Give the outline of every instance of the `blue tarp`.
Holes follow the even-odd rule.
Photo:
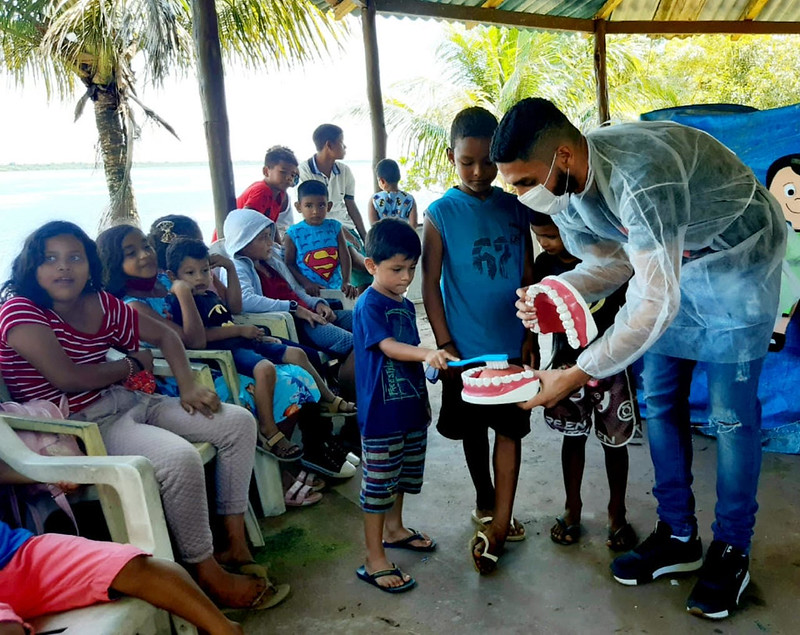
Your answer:
[[[710,105],[686,106],[653,111],[640,115],[643,121],[670,120],[708,132],[738,155],[744,163],[750,167],[758,179],[763,183],[769,166],[779,157],[800,152],[800,104],[768,110],[756,110],[749,107],[727,104],[714,104]]]
[[[751,168],[758,179],[764,182],[768,166],[779,157],[800,152],[800,104],[782,108],[760,111],[749,107],[725,104],[680,107],[654,111],[641,115],[642,120],[669,120],[700,129],[712,135],[732,150]],[[759,396],[762,403],[762,430],[765,451],[800,454],[800,311],[794,315],[787,331],[786,343],[782,351],[768,354],[763,367],[759,391]],[[703,364],[698,364],[691,386],[691,418],[701,431],[707,422],[707,384]],[[646,417],[646,408],[642,402],[642,416]]]

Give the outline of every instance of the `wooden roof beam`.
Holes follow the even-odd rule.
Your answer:
[[[605,4],[598,10],[594,17],[595,20],[608,20],[614,10],[621,4],[623,0],[606,0]]]
[[[606,25],[606,34],[682,35],[715,34],[757,34],[764,35],[787,34],[800,34],[800,22],[733,21],[710,21],[670,21],[666,22],[650,21],[609,21]]]
[[[577,31],[591,33],[595,31],[592,19],[582,19],[537,15],[479,7],[445,4],[420,0],[373,0],[377,11],[385,15],[412,16],[433,18],[465,22],[473,22],[524,28],[535,28],[551,30]]]
[[[769,1],[770,0],[750,0],[743,11],[740,20],[755,20]]]
[[[379,13],[386,15],[423,17],[456,21],[499,25],[520,28],[529,28],[595,33],[594,20],[538,15],[478,7],[427,2],[422,0],[371,0]],[[606,23],[606,34],[686,35],[707,34],[800,34],[800,22],[771,22],[751,20],[743,21],[696,21],[692,20],[648,21],[612,21]],[[617,0],[609,0],[608,6]]]

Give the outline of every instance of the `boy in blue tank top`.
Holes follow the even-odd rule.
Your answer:
[[[391,594],[411,589],[416,581],[387,560],[385,548],[398,548],[421,552],[433,551],[436,543],[423,533],[405,527],[402,516],[404,493],[415,494],[421,491],[430,411],[422,362],[441,370],[455,357],[446,351],[422,348],[416,325],[414,305],[403,296],[413,279],[421,248],[419,239],[414,229],[398,219],[384,219],[373,225],[367,237],[365,266],[374,278],[372,284],[359,299],[354,310],[354,341],[358,422],[362,438],[363,474],[360,501],[364,516],[365,538],[367,554],[365,562],[357,571],[358,578]]]
[[[424,305],[439,348],[459,357],[467,358],[485,354],[507,354],[510,360],[520,359],[526,334],[516,315],[515,300],[519,282],[532,279],[532,246],[526,212],[513,196],[492,185],[498,169],[489,159],[490,140],[497,125],[497,119],[485,109],[474,107],[460,112],[453,121],[448,158],[456,169],[461,183],[430,205],[425,216],[422,260]],[[480,528],[471,542],[474,564],[480,573],[489,573],[496,568],[497,557],[506,541],[519,541],[525,538],[525,528],[511,516],[520,465],[521,440],[530,430],[529,415],[514,404],[498,405],[473,405],[462,401],[460,372],[442,372],[442,405],[436,429],[446,437],[462,441],[467,465],[476,491],[476,505],[471,518]],[[490,467],[489,427],[495,431],[493,478]]]

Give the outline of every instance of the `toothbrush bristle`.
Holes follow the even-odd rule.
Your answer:
[[[507,369],[509,365],[507,360],[500,361],[487,361],[487,367],[498,370]]]

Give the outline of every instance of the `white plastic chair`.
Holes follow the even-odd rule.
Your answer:
[[[158,557],[172,560],[173,556],[161,503],[158,485],[150,462],[143,457],[129,456],[44,457],[29,450],[11,428],[69,433],[63,422],[31,419],[0,414],[0,482],[8,483],[65,481],[80,484],[92,484],[113,492],[118,503],[117,514],[128,542]],[[89,635],[168,634],[172,632],[168,613],[140,600],[129,597],[116,602],[37,618],[32,624],[37,632],[69,632]],[[196,635],[197,631],[191,624],[173,616],[172,625],[180,635]],[[95,434],[99,437],[96,425],[67,422],[91,440]]]

